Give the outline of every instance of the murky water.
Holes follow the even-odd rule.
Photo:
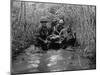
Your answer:
[[[53,50],[49,50],[51,51],[47,51],[46,53],[38,53],[27,55],[23,55],[18,58],[19,61],[13,65],[13,71],[16,73],[22,73],[37,72],[46,72],[57,71],[72,70],[84,69],[88,69],[89,67],[88,62],[89,64],[89,60],[85,58],[82,58],[81,55],[73,51],[63,50],[57,50],[59,51]]]

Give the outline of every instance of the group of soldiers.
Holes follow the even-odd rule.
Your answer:
[[[64,19],[62,18],[58,19],[60,20],[54,20],[56,19],[52,20],[51,24],[50,22],[50,27],[47,26],[48,22],[46,18],[42,18],[40,21],[40,25],[41,25],[39,28],[39,32],[38,30],[39,35],[35,36],[37,37],[36,40],[37,43],[35,45],[41,48],[41,49],[47,51],[45,50],[53,49],[57,50],[61,48],[65,49],[66,48],[69,46],[75,46],[76,40],[77,42],[76,37],[76,33],[73,33],[70,25],[66,27],[64,27],[65,25]]]

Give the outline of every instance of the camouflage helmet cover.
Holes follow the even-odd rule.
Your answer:
[[[40,23],[47,23],[49,21],[47,17],[48,16],[45,16],[40,18]]]

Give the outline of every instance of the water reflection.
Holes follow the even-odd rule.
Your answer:
[[[85,62],[89,61],[86,59],[82,59],[79,55],[74,52],[73,52],[62,50],[54,51],[56,50],[51,50],[46,53],[38,53],[32,54],[26,57],[26,55],[24,59],[26,59],[26,60],[22,62],[19,67],[17,67],[15,71],[20,72],[22,71],[27,72],[42,72],[53,71],[57,71],[70,70],[83,69],[81,68],[85,69],[84,68],[86,69],[86,67],[89,68],[89,66],[85,66],[85,64],[88,64]],[[22,70],[21,68],[20,71],[18,70],[21,66]],[[22,63],[23,65],[22,67],[21,65]]]

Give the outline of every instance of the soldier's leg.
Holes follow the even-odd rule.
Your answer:
[[[68,46],[67,38],[66,38],[62,41],[61,46],[63,49],[66,49]]]

